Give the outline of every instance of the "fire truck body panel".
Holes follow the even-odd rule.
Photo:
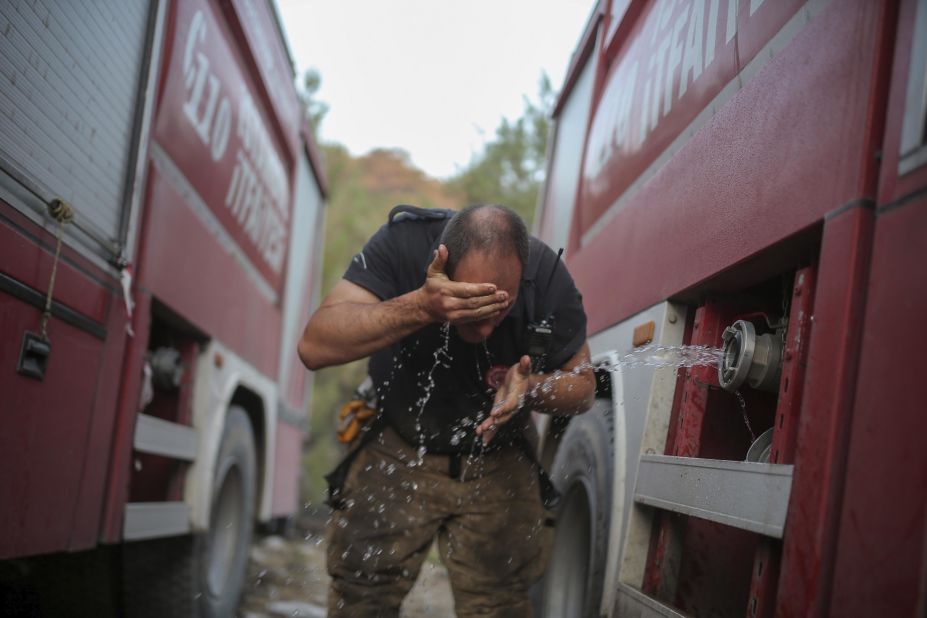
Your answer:
[[[814,2],[800,11],[785,26],[790,43],[769,59],[769,49],[758,55],[762,68],[751,68],[728,86],[717,102],[698,118],[704,125],[686,129],[653,166],[652,178],[644,171],[638,186],[622,195],[603,218],[592,220],[581,210],[574,221],[581,221],[579,230],[574,225],[571,249],[577,283],[586,296],[592,333],[652,303],[682,292],[732,264],[748,260],[758,252],[819,222],[825,214],[859,197],[858,175],[865,146],[858,128],[866,124],[868,99],[864,96],[873,72],[871,55],[860,58],[861,50],[874,48],[874,7],[865,1],[852,11],[844,5]],[[759,151],[752,140],[756,134],[787,133],[796,139],[772,141]],[[594,286],[585,273],[606,277],[620,285]],[[811,161],[827,161],[832,172],[823,178]],[[762,186],[757,188],[754,178],[765,178]],[[754,18],[763,18],[763,5]],[[730,233],[749,229],[749,234]],[[655,239],[665,240],[656,248]],[[698,236],[688,232],[699,228]]]
[[[306,405],[312,384],[312,374],[307,372],[294,352],[295,346],[287,343],[298,341],[305,319],[311,312],[313,299],[318,298],[321,280],[312,274],[321,272],[322,254],[321,231],[313,235],[295,233],[291,236],[287,269],[284,316],[281,337],[278,383],[280,387],[279,393],[277,441],[274,452],[276,457],[272,506],[272,516],[296,512],[300,506],[294,487],[298,487],[298,468],[291,463],[301,460]],[[312,169],[314,153],[308,147],[299,157],[296,180],[296,202],[292,226],[293,230],[324,230],[323,193]]]
[[[553,141],[557,145],[553,152],[549,152],[549,162],[546,182],[543,189],[548,207],[543,211],[544,217],[538,229],[540,235],[547,239],[553,248],[568,247],[571,224],[572,206],[579,182],[579,166],[583,154],[585,130],[589,120],[589,110],[594,86],[597,62],[594,55],[577,72],[576,82],[573,86],[569,97],[564,99],[559,114],[553,122]],[[594,40],[586,45],[595,46]]]
[[[312,300],[316,297],[320,281],[312,273],[319,272],[322,256],[320,243],[314,242],[315,238],[308,234],[294,234],[290,239],[290,250],[287,271],[284,318],[280,340],[286,342],[298,342],[306,317],[310,313]],[[323,195],[314,176],[309,152],[303,152],[298,161],[296,175],[296,206],[293,217],[293,230],[322,230],[324,225]],[[282,386],[285,405],[294,410],[303,406],[307,389],[312,374],[306,371],[298,357],[293,352],[294,345],[288,346],[284,343],[279,349],[279,382]]]
[[[292,65],[271,3],[254,1],[163,0],[78,11],[69,3],[3,6],[0,69],[15,87],[0,93],[4,113],[0,139],[0,312],[5,344],[0,346],[3,434],[0,440],[0,523],[7,532],[0,539],[0,558],[13,558],[207,530],[216,487],[213,476],[230,407],[248,414],[257,454],[256,519],[264,521],[293,514],[298,506],[298,474],[310,383],[294,352],[298,330],[316,295],[325,189],[318,158],[293,85]],[[53,267],[58,225],[46,213],[46,203],[59,196],[74,204],[75,221],[65,225],[48,330],[51,348],[43,380],[17,374],[24,331],[37,332]],[[182,377],[175,389],[152,385],[153,354],[164,347],[176,351]]]
[[[0,95],[3,119],[1,198],[4,203],[0,245],[3,249],[4,359],[8,361],[2,377],[4,444],[0,451],[4,491],[0,519],[9,532],[0,542],[0,557],[88,548],[96,543],[125,337],[123,329],[125,322],[119,279],[106,264],[124,235],[129,219],[137,106],[142,70],[147,61],[146,34],[150,26],[148,2],[134,2],[112,12],[100,5],[81,12],[67,2],[44,5],[7,4],[0,10],[4,24],[0,63],[6,85]],[[77,221],[66,229],[48,330],[56,353],[49,356],[47,382],[25,380],[15,372],[25,331],[37,332],[54,261],[57,225],[45,215],[45,203],[56,196],[85,204]],[[105,36],[114,29],[125,36]]]
[[[75,224],[82,232],[82,244],[106,260],[124,237],[126,217],[124,196],[129,184],[135,135],[134,128],[140,84],[147,57],[146,36],[151,20],[148,0],[134,0],[115,10],[100,5],[84,12],[68,2],[56,2],[35,6],[9,4],[2,10],[5,25],[3,69],[11,83],[2,96],[4,114],[11,120],[4,142],[5,170],[43,193],[51,193],[73,203],[85,203],[83,219]]]
[[[923,425],[924,398],[917,387],[923,375],[924,330],[916,327],[927,304],[927,288],[911,282],[927,282],[927,210],[924,132],[925,112],[924,86],[927,75],[927,4],[906,1],[899,6],[897,39],[895,43],[879,189],[857,377],[845,475],[854,481],[847,486],[840,509],[831,612],[835,615],[922,615],[927,609],[925,595],[927,588],[927,498],[922,488],[927,487],[927,453],[913,437]],[[868,569],[853,568],[861,564],[877,566],[881,577],[871,577]]]
[[[241,355],[252,359],[252,364],[266,376],[276,376],[279,360],[278,350],[265,344],[269,340],[276,340],[281,330],[280,314],[275,310],[276,293],[266,296],[261,292],[255,293],[256,288],[268,289],[255,280],[253,273],[234,266],[237,259],[245,259],[241,252],[226,249],[227,235],[220,232],[215,234],[186,203],[184,199],[197,200],[192,194],[177,190],[165,179],[156,162],[150,176],[152,204],[158,207],[158,216],[149,223],[142,263],[158,264],[156,268],[140,268],[139,282],[170,309],[185,316],[193,326],[202,329],[208,326],[217,338]],[[195,265],[198,276],[189,280],[182,280],[175,275]],[[176,247],[197,247],[189,253]],[[157,161],[159,156],[155,145],[153,159]]]
[[[164,78],[154,125],[152,159],[158,171],[151,198],[158,215],[150,218],[151,231],[146,241],[150,258],[144,261],[147,270],[138,276],[160,298],[199,326],[218,318],[220,325],[212,327],[217,337],[249,357],[256,353],[263,356],[256,365],[269,376],[277,375],[277,349],[260,343],[278,338],[281,325],[261,323],[265,314],[280,318],[276,308],[282,291],[289,224],[292,215],[293,173],[298,150],[287,150],[277,136],[270,113],[265,110],[259,88],[242,69],[243,61],[229,31],[228,20],[214,14],[221,9],[204,2],[179,2],[174,5],[171,29],[175,38],[169,53],[164,53]],[[203,262],[204,274],[186,278],[176,278],[177,268],[192,262]],[[165,184],[174,191],[168,195],[159,194]],[[160,208],[173,205],[175,210],[162,214]],[[214,288],[206,295],[200,289],[204,284]],[[238,280],[225,283],[222,272]]]
[[[539,202],[538,234],[553,245],[567,245],[566,256],[589,315],[590,342],[597,360],[620,358],[640,345],[630,335],[653,320],[653,341],[722,346],[722,331],[738,319],[782,338],[778,391],[765,393],[743,386],[743,416],[770,439],[768,468],[751,468],[743,461],[745,428],[735,399],[721,388],[718,368],[695,368],[661,380],[662,370],[632,368],[618,373],[598,396],[610,401],[614,434],[609,549],[603,565],[592,548],[586,565],[565,553],[572,567],[602,581],[600,602],[593,610],[584,604],[596,588],[578,586],[558,564],[555,541],[553,589],[576,591],[575,605],[556,605],[573,593],[557,594],[541,615],[571,613],[629,616],[684,615],[915,615],[926,603],[925,459],[914,438],[923,425],[917,378],[923,371],[923,337],[916,324],[927,300],[917,281],[924,279],[927,94],[927,4],[919,0],[774,2],[758,0],[600,1],[576,52],[555,111],[546,185]],[[581,416],[569,423],[541,422],[544,461],[554,461]],[[756,478],[740,485],[726,472],[721,491],[697,490],[712,477],[697,470],[712,466]],[[670,462],[691,485],[656,476],[657,464]],[[654,500],[654,488],[680,494],[661,503]],[[784,498],[772,494],[776,474],[787,488]],[[686,323],[670,328],[665,315],[672,310]],[[765,509],[750,501],[758,496],[769,501]]]
[[[927,257],[923,245],[927,234],[927,200],[922,199],[899,208],[881,212],[876,223],[862,341],[846,467],[848,482],[840,507],[839,532],[836,541],[832,615],[923,615],[927,533],[927,504],[923,488],[927,486],[927,455],[918,440],[911,440],[912,431],[923,425],[923,395],[913,386],[923,379],[922,351],[927,344],[923,333],[910,325],[916,324],[927,301],[923,286],[910,287],[897,273],[903,272],[914,281],[927,281]],[[879,577],[874,577],[858,565],[878,565]]]

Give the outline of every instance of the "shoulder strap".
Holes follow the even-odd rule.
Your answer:
[[[529,252],[528,261],[523,273],[522,278],[525,285],[525,296],[524,300],[527,320],[529,324],[534,323],[537,317],[536,312],[535,299],[537,287],[536,280],[540,266],[541,259],[544,247],[541,241],[532,236],[529,239]]]
[[[407,220],[418,221],[438,221],[451,218],[455,213],[455,211],[446,209],[433,209],[423,208],[405,204],[400,204],[391,209],[388,218],[388,224],[392,224]]]

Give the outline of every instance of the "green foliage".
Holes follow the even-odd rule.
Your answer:
[[[297,88],[297,93],[303,108],[303,112],[312,130],[313,135],[317,137],[320,125],[329,110],[328,104],[321,101],[316,97],[318,91],[321,85],[321,77],[317,69],[311,68],[306,70],[302,77],[302,81]]]
[[[525,98],[523,116],[514,121],[503,119],[496,131],[495,137],[464,171],[450,181],[451,187],[463,195],[466,203],[499,203],[511,208],[521,215],[530,229],[535,210],[538,192],[545,172],[545,155],[549,124],[549,116],[555,101],[555,96],[548,77],[544,73],[539,82],[539,95],[537,103]]]

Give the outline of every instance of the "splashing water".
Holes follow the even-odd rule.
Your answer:
[[[723,358],[723,349],[700,345],[689,345],[675,346],[652,344],[634,350],[626,354],[594,363],[590,362],[583,363],[569,371],[556,371],[532,390],[529,396],[536,397],[542,394],[552,399],[554,387],[557,381],[589,369],[614,373],[642,367],[657,368],[669,368],[677,370],[699,366],[718,366]],[[744,421],[751,438],[751,443],[757,440],[746,411],[746,402],[741,393],[735,392]]]
[[[529,393],[530,397],[536,397],[540,394],[548,395],[552,393],[556,382],[566,377],[578,374],[589,369],[617,373],[642,367],[681,369],[699,366],[717,366],[724,355],[722,349],[699,345],[689,345],[675,346],[652,344],[634,350],[626,354],[596,362],[585,362],[568,371],[556,370]]]
[[[739,391],[735,391],[734,394],[738,401],[739,406],[743,416],[744,421],[749,432],[751,437],[751,444],[756,441],[757,438],[749,420],[749,418],[746,412],[746,402],[744,397]]]
[[[556,370],[532,390],[529,396],[536,397],[540,394],[552,396],[556,382],[589,369],[616,373],[643,367],[657,369],[667,368],[676,370],[702,366],[718,366],[723,356],[722,349],[701,345],[683,345],[679,346],[652,344],[632,350],[625,354],[594,362],[585,362],[568,371]],[[443,339],[442,345],[434,352],[434,362],[425,379],[423,394],[416,402],[417,414],[415,427],[422,445],[425,440],[424,429],[421,423],[424,410],[435,387],[434,372],[440,364],[448,364],[452,359],[449,353],[450,324],[444,323],[441,332]],[[467,469],[473,463],[480,464],[482,459],[482,440],[472,440],[470,451],[467,456]],[[456,443],[462,442],[466,429],[472,431],[479,422],[475,422],[469,427],[457,427],[451,440]],[[418,448],[416,458],[407,462],[408,467],[421,466],[427,448],[423,445]],[[745,404],[740,396],[743,415],[749,431],[753,435],[745,410]]]
[[[442,324],[441,333],[444,342],[434,353],[434,363],[428,372],[423,394],[416,402],[418,409],[415,426],[420,445],[417,450],[417,458],[408,462],[408,467],[414,467],[422,465],[427,449],[424,445],[425,439],[424,430],[421,423],[424,410],[436,385],[433,375],[437,367],[441,364],[448,365],[452,359],[449,353],[450,322]]]
[[[604,361],[596,364],[594,368],[604,369],[610,372],[615,372],[638,367],[673,368],[677,369],[713,365],[717,366],[723,357],[723,349],[700,345],[688,345],[676,346],[652,344],[634,350],[612,361]]]

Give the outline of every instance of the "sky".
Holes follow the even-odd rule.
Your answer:
[[[341,143],[357,156],[376,148],[400,148],[408,153],[413,164],[434,178],[447,178],[466,166],[492,136],[503,117],[513,120],[522,115],[525,97],[537,102],[539,80],[545,71],[556,91],[560,89],[571,56],[594,5],[594,0],[276,0],[298,74],[313,66],[320,73],[322,82],[316,97],[331,107],[321,126],[320,139]]]

